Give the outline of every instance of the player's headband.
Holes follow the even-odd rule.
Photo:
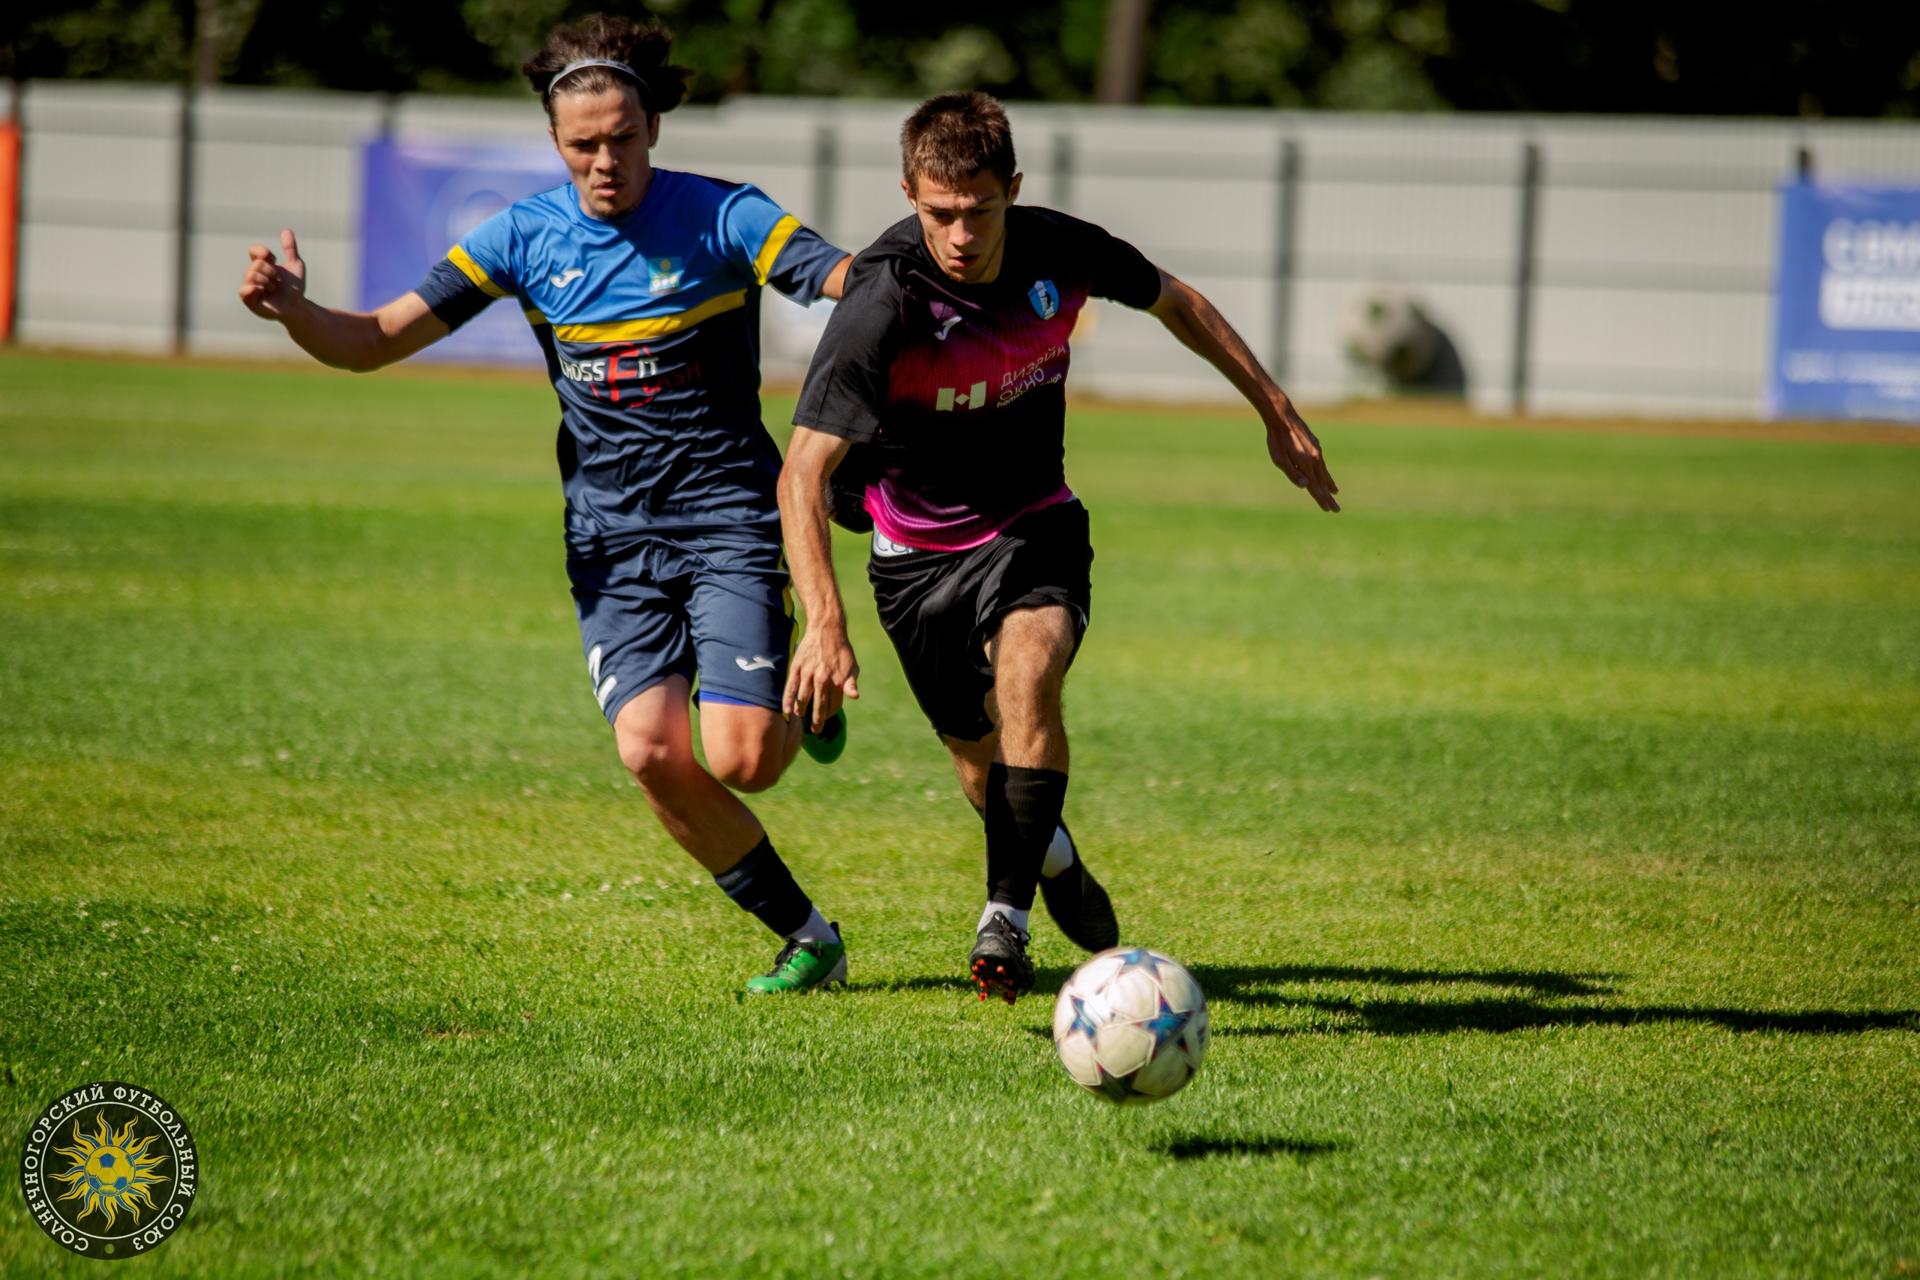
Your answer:
[[[565,64],[548,82],[544,95],[550,99],[556,89],[564,79],[585,68],[602,67],[612,70],[632,80],[639,91],[643,106],[647,106],[648,93],[644,80],[634,68],[627,63],[608,59],[582,59]]]

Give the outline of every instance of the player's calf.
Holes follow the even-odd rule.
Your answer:
[[[1039,890],[1049,915],[1068,939],[1087,952],[1098,952],[1118,945],[1119,935],[1117,920],[1109,894],[1088,870],[1064,823],[1057,827],[1043,864]]]

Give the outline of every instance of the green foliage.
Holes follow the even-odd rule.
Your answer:
[[[98,0],[82,8],[27,0],[0,19],[0,74],[148,80],[184,80],[190,59],[191,27],[183,7],[172,0]]]
[[[1191,963],[1211,999],[1216,1038],[1201,1077],[1167,1105],[1119,1112],[1079,1092],[1053,1062],[1044,996],[1010,1009],[973,1002],[959,977],[981,891],[980,834],[865,602],[859,538],[835,542],[863,671],[849,753],[831,768],[806,763],[753,803],[801,878],[848,931],[853,988],[840,995],[739,1005],[733,993],[776,949],[661,832],[621,772],[588,688],[560,563],[551,392],[531,379],[184,367],[0,355],[0,1133],[17,1142],[32,1111],[85,1079],[131,1080],[181,1107],[198,1139],[205,1195],[182,1231],[138,1267],[155,1277],[733,1275],[1904,1276],[1920,1261],[1920,899],[1912,863],[1920,810],[1920,449],[1757,440],[1322,424],[1347,511],[1322,517],[1266,467],[1247,413],[1075,411],[1068,468],[1096,523],[1094,623],[1069,684],[1074,831],[1114,893],[1126,933]],[[95,1276],[99,1264],[61,1253],[0,1196],[0,1274]],[[1044,988],[1078,960],[1044,920],[1034,932]]]
[[[1288,0],[1237,0],[1230,12],[1218,14],[1181,6],[1166,15],[1163,28],[1149,48],[1150,101],[1169,103],[1219,102],[1303,106],[1308,100],[1298,80],[1314,46],[1312,29]]]
[[[845,0],[790,0],[772,7],[766,21],[758,62],[760,91],[803,96],[830,96],[862,83],[875,84],[871,70],[864,65],[858,20]]]
[[[1015,81],[1019,70],[1016,60],[994,33],[980,27],[959,27],[946,32],[915,50],[914,61],[919,85],[931,93],[956,89],[977,88],[996,91]]]
[[[1159,103],[1389,110],[1492,109],[1912,117],[1920,110],[1920,8],[1854,0],[1787,8],[1766,22],[1728,23],[1720,8],[1625,0],[1188,0],[1149,7],[1144,100]],[[977,5],[963,12],[869,0],[657,0],[651,11],[676,30],[678,60],[697,69],[696,101],[744,93],[911,97],[963,85],[988,88],[1014,100],[1085,101],[1095,84],[1107,12],[1106,0],[1065,0]],[[426,0],[398,7],[361,0],[260,0],[248,38],[223,38],[219,73],[226,80],[388,90],[516,88],[514,73],[553,22],[591,9],[642,15],[650,10],[629,0],[592,6],[555,0]],[[0,70],[32,77],[184,78],[192,56],[197,8],[249,19],[250,0],[93,0],[82,7],[24,0],[0,14]]]
[[[565,0],[460,0],[459,19],[476,40],[490,51],[497,64],[509,74],[517,76],[520,68],[540,45],[550,28],[572,15],[573,6]]]
[[[1418,58],[1402,46],[1385,43],[1370,43],[1349,50],[1328,72],[1321,85],[1322,104],[1328,108],[1361,111],[1435,111],[1445,109],[1446,104],[1423,73]]]

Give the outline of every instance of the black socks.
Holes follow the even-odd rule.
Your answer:
[[[1069,775],[1053,770],[1003,765],[996,762],[989,767],[984,815],[987,851],[987,884],[989,900],[1024,911],[1031,908],[1047,850],[1061,819]]]
[[[715,882],[737,905],[754,915],[773,932],[784,937],[792,934],[806,923],[813,910],[812,902],[800,888],[768,838],[763,839],[729,870],[714,876]]]

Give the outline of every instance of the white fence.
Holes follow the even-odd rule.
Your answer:
[[[1920,126],[1911,124],[1488,116],[1361,116],[1318,113],[1018,106],[1011,109],[1027,178],[1023,198],[1097,220],[1212,297],[1297,396],[1315,402],[1351,392],[1357,378],[1343,353],[1338,321],[1354,295],[1375,282],[1408,288],[1460,349],[1473,402],[1488,409],[1718,415],[1758,411],[1769,357],[1778,188],[1805,154],[1819,176],[1920,182]],[[361,142],[378,135],[542,142],[544,121],[532,98],[473,99],[218,89],[189,100],[171,87],[32,82],[16,97],[24,141],[17,337],[26,344],[286,355],[285,337],[245,313],[233,296],[247,244],[292,224],[300,233],[316,299],[355,304]],[[829,237],[855,250],[904,214],[895,132],[910,103],[748,99],[667,116],[655,162],[755,182]],[[1108,306],[1076,342],[1075,385],[1109,395],[1198,398],[1232,393],[1145,317]],[[795,374],[820,317],[770,303],[769,373]]]

